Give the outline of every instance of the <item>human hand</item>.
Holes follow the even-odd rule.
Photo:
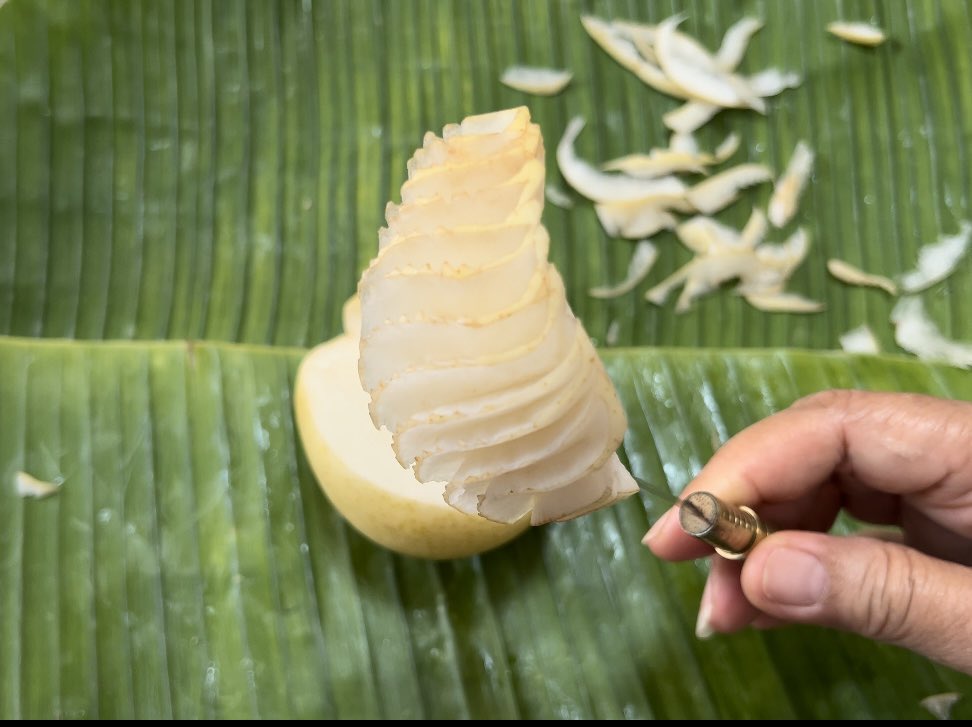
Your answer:
[[[748,626],[766,628],[790,622],[835,627],[912,649],[944,664],[972,674],[972,404],[917,395],[832,391],[810,396],[752,426],[725,443],[682,494],[704,489],[732,504],[749,505],[777,530],[756,546],[743,563],[714,558],[700,606],[697,633],[702,639],[716,632],[733,632]],[[704,557],[712,549],[681,531],[675,510],[669,510],[650,530],[644,541],[654,554],[669,561]],[[829,530],[841,508],[865,522],[901,526],[902,537],[838,537],[816,532]]]

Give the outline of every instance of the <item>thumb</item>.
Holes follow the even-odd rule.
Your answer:
[[[789,621],[834,627],[909,648],[947,665],[972,674],[972,631],[968,628],[972,598],[972,568],[936,559],[902,545],[864,537],[839,537],[800,531],[790,531],[773,534],[755,549],[745,563],[742,573],[742,588],[748,600],[766,614]]]

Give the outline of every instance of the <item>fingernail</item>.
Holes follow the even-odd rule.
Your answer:
[[[764,565],[762,584],[764,593],[767,598],[782,605],[795,606],[809,606],[820,602],[825,595],[829,586],[829,575],[821,562],[813,555],[805,551],[787,547],[778,547],[769,554]]]
[[[642,544],[647,546],[650,542],[662,529],[665,522],[670,514],[671,510],[667,510],[651,527],[642,539]]]
[[[706,590],[703,594],[699,609],[695,631],[696,637],[701,640],[707,640],[713,636],[714,630],[711,624],[711,616],[712,610],[711,599],[708,598]]]

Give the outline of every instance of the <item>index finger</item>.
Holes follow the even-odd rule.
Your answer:
[[[925,512],[952,520],[959,518],[953,504],[972,494],[972,469],[969,452],[972,448],[972,404],[912,394],[890,394],[855,391],[830,391],[808,397],[742,431],[721,448],[682,494],[705,490],[731,503],[759,507],[766,504],[802,502],[811,508],[835,473],[841,473],[841,479],[880,493],[924,499]],[[666,517],[657,523],[647,544],[656,555],[668,559],[696,558],[708,549],[682,532],[675,517]],[[795,523],[779,522],[782,527]]]

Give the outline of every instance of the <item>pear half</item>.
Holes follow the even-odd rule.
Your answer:
[[[301,362],[295,381],[295,409],[298,432],[311,467],[326,496],[346,520],[365,536],[385,547],[406,555],[434,559],[462,558],[486,551],[509,541],[529,527],[529,515],[514,524],[501,524],[456,510],[444,501],[444,483],[419,483],[410,469],[405,469],[397,462],[392,446],[392,437],[388,430],[375,428],[368,411],[369,395],[362,389],[358,375],[359,342],[356,336],[341,335],[313,349]]]

